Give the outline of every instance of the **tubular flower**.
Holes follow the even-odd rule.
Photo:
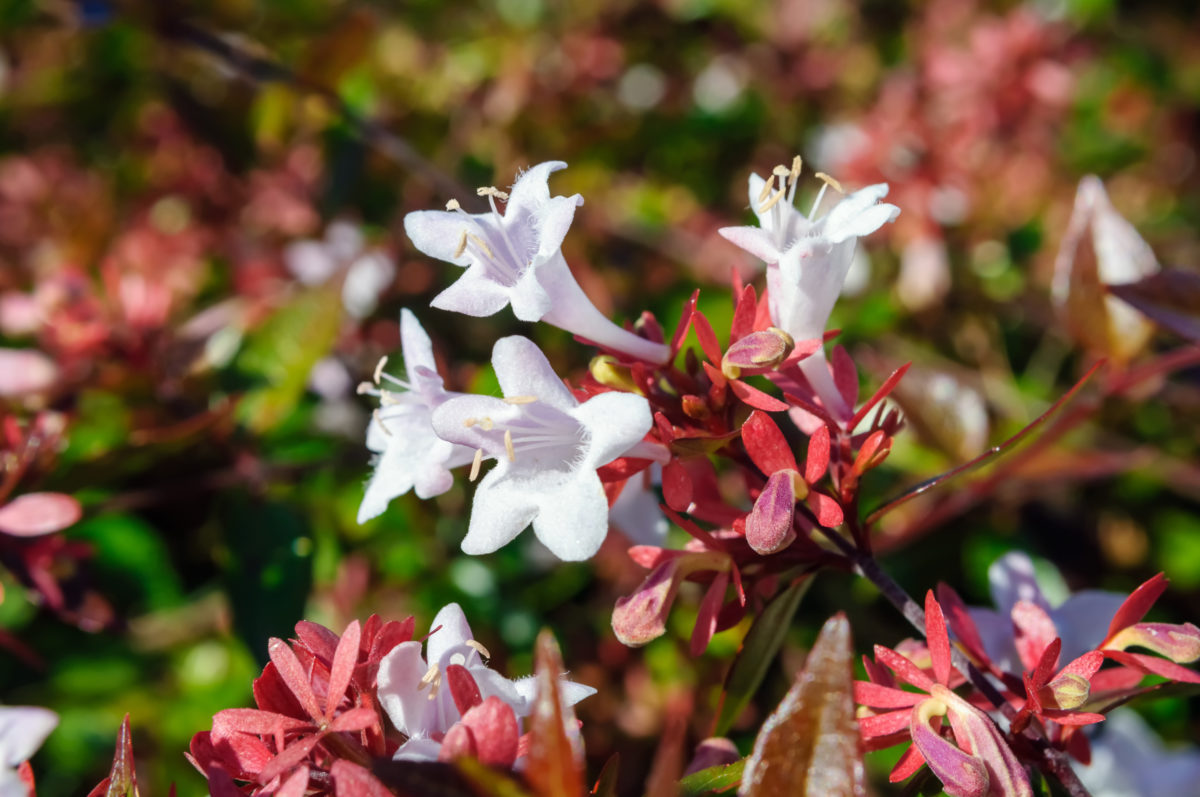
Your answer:
[[[395,759],[432,760],[466,752],[501,759],[496,762],[510,767],[516,758],[520,719],[531,713],[537,685],[533,677],[513,681],[486,667],[487,650],[475,639],[460,607],[452,602],[438,613],[425,646],[429,662],[421,655],[422,643],[414,641],[398,644],[380,663],[378,678],[378,699],[393,723],[409,739],[396,751]],[[563,679],[561,693],[569,706],[595,693],[595,689]],[[489,732],[503,738],[488,738]],[[505,750],[513,754],[506,761]]]
[[[592,304],[573,277],[560,249],[577,207],[583,204],[582,196],[551,197],[547,186],[550,173],[566,167],[566,163],[554,161],[536,165],[518,178],[509,195],[494,188],[479,188],[479,196],[486,196],[491,208],[488,213],[468,214],[453,199],[444,211],[416,211],[405,216],[405,231],[416,247],[427,255],[467,268],[462,277],[433,300],[433,306],[474,316],[490,316],[511,303],[514,314],[523,321],[545,321],[609,349],[660,365],[668,361],[669,348],[617,327]],[[495,201],[506,202],[505,213],[500,214]]]
[[[630,393],[606,392],[580,403],[556,375],[540,349],[529,339],[513,335],[495,343],[492,362],[505,398],[473,395],[452,398],[433,412],[433,426],[440,438],[476,449],[472,478],[477,477],[483,458],[495,459],[497,463],[481,481],[475,493],[468,531],[461,548],[471,554],[491,553],[516,537],[531,522],[537,538],[562,560],[585,560],[594,554],[606,536],[608,525],[608,501],[596,469],[636,450],[653,423],[646,398]]]
[[[430,420],[434,409],[457,394],[444,390],[442,378],[437,372],[430,339],[412,313],[406,309],[401,311],[401,339],[407,379],[402,380],[382,372],[383,362],[377,367],[375,385],[367,384],[360,386],[360,392],[378,396],[382,405],[374,414],[367,431],[367,447],[376,454],[374,472],[367,486],[357,519],[362,523],[382,513],[392,499],[412,490],[422,499],[444,493],[452,484],[450,469],[470,463],[473,455],[471,450],[441,439],[435,433]]]
[[[801,165],[798,156],[791,167],[777,166],[768,181],[753,173],[749,179],[749,201],[759,220],[759,227],[732,227],[719,230],[724,237],[767,263],[768,300],[772,322],[797,341],[821,338],[850,267],[858,238],[872,233],[898,216],[899,207],[879,201],[889,193],[887,184],[874,184],[842,198],[825,216],[816,216],[828,187],[840,192],[840,184],[819,172],[817,176],[825,181],[807,217],[793,205]],[[833,382],[824,354],[820,351],[799,363],[800,369],[827,410],[841,421],[849,419],[851,412]]]
[[[876,645],[875,662],[867,667],[872,681],[855,683],[855,700],[870,709],[860,720],[860,732],[869,748],[881,749],[911,738],[913,744],[902,756],[890,776],[892,783],[905,779],[927,762],[952,797],[1022,797],[1033,794],[1026,772],[1008,746],[998,728],[986,714],[950,689],[952,670],[949,635],[941,608],[930,590],[925,600],[926,632],[933,677],[896,651]],[[890,669],[896,678],[926,693],[922,694],[899,689],[880,664]],[[941,718],[947,719],[954,742],[945,737]]]
[[[22,777],[21,770],[28,767],[27,762],[58,724],[58,716],[52,711],[39,707],[15,706],[2,706],[0,710],[0,797],[21,797],[34,792]]]

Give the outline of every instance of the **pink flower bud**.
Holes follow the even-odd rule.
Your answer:
[[[796,497],[794,478],[798,475],[793,471],[783,470],[772,474],[746,519],[746,540],[756,552],[766,555],[777,552],[788,546],[796,537],[793,526]]]
[[[773,369],[785,360],[795,347],[794,339],[785,331],[775,326],[768,329],[748,334],[731,345],[722,359],[721,369],[726,378],[737,379],[745,369],[759,371]]]
[[[1077,708],[1087,702],[1090,696],[1090,684],[1087,678],[1074,673],[1063,673],[1049,683],[1042,691],[1042,703],[1051,703],[1062,709],[1068,710]]]

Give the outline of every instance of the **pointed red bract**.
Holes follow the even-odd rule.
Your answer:
[[[477,683],[466,668],[457,664],[450,664],[445,669],[445,677],[456,707],[460,715],[464,715],[473,708],[481,704],[483,700]]]
[[[1110,623],[1106,636],[1106,641],[1123,629],[1141,621],[1152,606],[1167,589],[1168,581],[1164,573],[1160,572],[1142,584],[1130,594],[1118,609]]]
[[[302,708],[310,717],[317,718],[322,716],[318,703],[307,674],[292,649],[282,639],[272,638],[268,643],[268,652],[277,672]]]
[[[360,625],[357,620],[351,622],[343,633],[336,648],[330,672],[325,715],[326,721],[332,719],[348,688],[359,655]]]
[[[952,668],[950,644],[944,616],[932,590],[928,590],[925,599],[925,621],[926,635],[935,678],[942,685],[948,684]]]
[[[824,476],[829,464],[831,448],[830,432],[827,426],[821,426],[814,431],[809,441],[804,471],[804,480],[811,485],[816,483]]]

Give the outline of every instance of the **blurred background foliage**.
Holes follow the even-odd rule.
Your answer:
[[[833,319],[871,391],[896,364],[915,361],[900,397],[911,426],[865,492],[877,502],[1008,437],[1064,392],[1088,362],[1056,323],[1047,288],[1078,178],[1095,172],[1165,265],[1195,268],[1200,216],[1200,15],[1194,3],[779,0],[753,3],[718,0],[429,2],[0,0],[0,344],[43,352],[53,368],[39,390],[0,394],[6,413],[63,412],[69,424],[56,466],[31,487],[68,491],[85,503],[85,518],[65,536],[90,545],[92,557],[56,560],[56,575],[87,584],[61,618],[6,573],[0,626],[29,650],[0,655],[2,702],[48,705],[63,719],[34,763],[44,795],[80,793],[105,775],[122,715],[131,713],[143,794],[204,792],[182,752],[218,709],[246,705],[270,636],[286,636],[301,616],[341,629],[351,618],[416,616],[419,634],[444,602],[459,601],[502,672],[528,674],[538,627],[555,629],[574,678],[600,690],[580,707],[592,775],[613,751],[622,753],[622,793],[637,794],[666,727],[686,725],[693,741],[707,734],[725,666],[746,628],[722,633],[699,661],[685,654],[697,598],[679,603],[668,635],[639,652],[621,647],[608,629],[612,602],[642,578],[614,536],[591,565],[557,564],[527,536],[490,557],[459,554],[471,491],[463,484],[426,503],[407,495],[363,527],[354,522],[369,464],[361,436],[370,409],[352,390],[398,343],[398,309],[417,311],[458,389],[494,390],[487,359],[494,339],[517,332],[535,337],[563,373],[586,366],[587,351],[556,329],[519,324],[507,311],[487,320],[449,316],[426,306],[451,275],[408,245],[400,222],[407,211],[474,199],[474,185],[510,183],[518,169],[545,160],[567,160],[552,189],[586,196],[564,250],[581,283],[602,309],[627,320],[650,308],[669,329],[695,284],[714,328],[729,327],[728,273],[754,276],[754,264],[715,232],[747,217],[746,178],[796,154],[851,187],[886,179],[903,214],[870,248]],[[987,564],[1017,546],[1055,562],[1071,587],[1128,590],[1160,568],[1175,584],[1158,612],[1175,622],[1200,617],[1200,470],[1196,463],[1200,389],[1195,369],[1173,378],[1151,401],[1113,400],[1037,466],[933,529],[920,527],[925,501],[886,517],[879,528],[888,568],[915,595],[942,579],[985,604]],[[859,649],[893,643],[910,632],[867,583],[828,573],[806,596],[785,657],[734,736],[743,747],[783,693],[823,620],[849,608]],[[286,266],[287,245],[321,236],[336,218],[363,225],[368,245],[396,262],[365,314],[345,302],[345,268],[320,281],[299,280]],[[1174,739],[1200,736],[1198,705],[1176,700],[1145,705],[1159,731]],[[1180,345],[1162,333],[1157,350]]]

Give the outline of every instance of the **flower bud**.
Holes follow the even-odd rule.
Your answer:
[[[783,470],[772,475],[758,497],[752,510],[746,519],[746,541],[756,552],[765,555],[774,553],[787,547],[796,537],[793,526],[796,497],[793,482],[794,471]]]
[[[1061,709],[1075,709],[1086,703],[1090,696],[1090,684],[1087,678],[1074,673],[1063,673],[1048,684],[1044,689],[1052,696],[1050,701],[1043,698],[1043,702],[1051,702]]]
[[[703,398],[692,394],[685,394],[681,399],[681,403],[683,411],[687,416],[695,420],[703,421],[711,417],[711,412],[707,404]]]
[[[616,357],[609,355],[599,355],[592,359],[589,368],[591,376],[602,385],[627,392],[642,394],[633,379],[629,368],[620,364]]]
[[[752,370],[756,372],[772,370],[785,360],[795,347],[794,339],[784,330],[774,327],[748,334],[732,344],[722,359],[721,368],[726,378],[737,379],[743,370]]]

